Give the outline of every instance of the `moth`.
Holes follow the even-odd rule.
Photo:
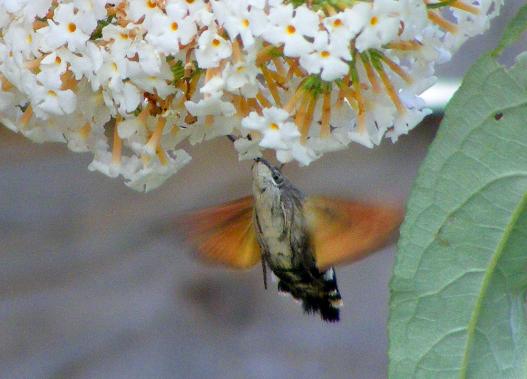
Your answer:
[[[204,260],[238,269],[248,269],[261,262],[263,268],[265,289],[267,286],[267,269],[271,270],[278,279],[278,290],[289,294],[302,303],[304,311],[308,313],[319,313],[323,321],[334,322],[339,320],[339,311],[342,301],[334,269],[335,265],[354,262],[386,245],[402,220],[402,213],[399,208],[378,204],[369,204],[319,196],[307,197],[284,176],[279,169],[263,159],[256,159],[252,169],[253,183],[253,194],[223,205],[198,211],[185,218],[189,240]]]

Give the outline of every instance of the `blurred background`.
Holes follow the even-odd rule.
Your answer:
[[[387,355],[388,284],[393,261],[394,245],[352,266],[337,268],[337,274],[344,303],[339,324],[325,324],[316,316],[307,316],[290,298],[278,296],[275,284],[264,290],[260,265],[247,273],[205,266],[193,259],[173,223],[176,216],[186,211],[214,205],[249,194],[251,189],[250,162],[239,163],[230,142],[225,138],[190,149],[194,161],[159,189],[147,194],[135,193],[120,182],[86,170],[91,157],[68,152],[63,145],[36,145],[1,128],[0,138],[0,378],[342,378],[377,379],[386,377]],[[394,145],[387,141],[373,151],[354,144],[350,150],[328,155],[305,169],[291,164],[285,168],[286,175],[308,194],[324,194],[349,198],[405,202],[417,170],[435,133],[440,116],[436,115]],[[479,55],[496,44],[503,27],[523,1],[509,0],[488,34],[469,41],[451,62],[440,67],[439,76],[446,82],[456,82]],[[447,99],[450,92],[429,92],[433,98]]]

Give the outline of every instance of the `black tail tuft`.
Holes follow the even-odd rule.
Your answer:
[[[339,309],[338,307],[333,305],[328,298],[319,298],[307,297],[302,299],[303,310],[307,313],[320,313],[321,319],[327,322],[337,322],[340,320]]]
[[[278,284],[279,291],[289,293],[295,298],[302,301],[304,311],[311,314],[320,313],[321,319],[328,322],[339,322],[339,307],[342,303],[341,297],[338,289],[334,270],[331,268],[323,273],[319,273],[320,276],[315,280],[311,279],[310,281],[289,282],[283,279]]]

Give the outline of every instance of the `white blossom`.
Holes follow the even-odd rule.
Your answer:
[[[167,8],[167,14],[157,13],[152,16],[152,22],[148,30],[146,41],[150,42],[159,52],[170,54],[175,54],[179,52],[179,44],[185,45],[191,42],[194,38],[197,32],[197,27],[193,19],[186,14],[186,10],[177,4],[170,4]]]
[[[196,51],[196,58],[200,67],[205,68],[209,68],[218,66],[220,61],[230,56],[232,51],[230,41],[228,41],[215,32],[208,30],[202,33],[198,41],[198,48]]]
[[[248,8],[246,0],[233,0],[228,2],[220,1],[211,1],[215,13],[218,19],[219,24],[224,27],[233,41],[239,35],[245,48],[251,47],[255,42],[255,38],[260,36],[263,32],[267,24],[266,15],[263,10],[257,7]]]
[[[303,6],[294,9],[292,5],[280,5],[271,8],[269,16],[270,23],[263,33],[263,37],[268,41],[274,44],[284,44],[284,54],[293,57],[299,57],[312,51],[312,44],[304,37],[314,37],[318,29],[319,24],[318,17],[315,13]]]
[[[150,161],[148,166],[143,167],[127,177],[126,185],[138,191],[147,192],[153,190],[161,185],[170,177],[178,171],[184,166],[190,162],[191,158],[184,150],[178,150],[173,153],[174,157],[170,156],[166,156],[167,162],[163,163],[156,159],[151,162]]]
[[[353,59],[347,46],[342,44],[338,39],[329,42],[329,36],[327,32],[321,32],[316,35],[313,45],[315,51],[300,58],[300,63],[309,73],[316,74],[320,74],[322,80],[327,81],[332,81],[345,75],[349,70],[349,64],[345,62]]]
[[[51,51],[65,44],[73,52],[82,51],[96,25],[94,20],[90,17],[85,17],[84,12],[80,11],[75,11],[74,4],[70,3],[62,3],[55,9],[53,19],[48,19],[48,26],[38,30],[43,36],[44,47],[47,51]]]
[[[281,109],[272,107],[274,108],[263,109],[263,116],[259,116],[256,112],[251,112],[248,117],[242,120],[242,126],[247,129],[260,132],[263,136],[259,143],[261,147],[282,150],[289,150],[291,142],[296,141],[300,136],[297,126],[293,122],[287,121],[289,117],[288,113]]]
[[[373,3],[362,3],[352,9],[352,11],[355,9],[360,12],[361,19],[363,23],[363,28],[356,40],[356,48],[361,52],[371,48],[379,48],[390,41],[396,39],[398,35],[400,24],[400,17],[397,11],[399,2],[395,0],[374,0]]]
[[[446,62],[467,39],[487,29],[491,19],[498,14],[503,0],[436,2],[421,0],[368,0],[356,2],[261,0],[0,0],[0,123],[36,142],[52,141],[64,143],[74,152],[90,152],[94,158],[88,168],[112,177],[120,176],[132,188],[142,191],[154,189],[189,162],[190,156],[179,147],[184,141],[192,145],[228,135],[240,159],[255,159],[267,149],[275,150],[277,161],[306,165],[326,153],[346,148],[351,142],[374,148],[386,137],[394,142],[413,128],[430,112],[420,94],[433,84],[435,64]]]

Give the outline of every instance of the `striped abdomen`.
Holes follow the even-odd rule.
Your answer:
[[[304,309],[308,313],[320,313],[321,317],[324,321],[334,322],[339,320],[339,308],[342,303],[341,295],[338,289],[334,269],[331,268],[322,273],[316,269],[306,270],[300,268],[291,270],[272,269],[280,280],[278,284],[279,291],[290,293],[296,299],[301,301]]]

